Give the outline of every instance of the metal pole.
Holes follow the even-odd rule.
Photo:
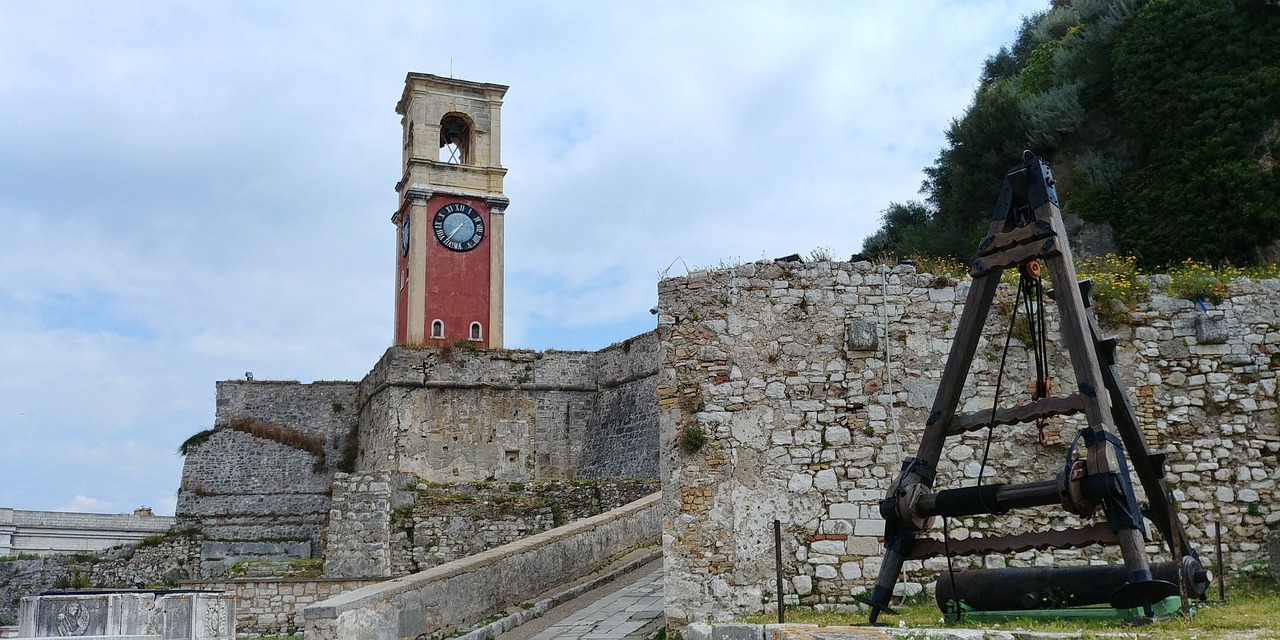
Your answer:
[[[774,520],[775,556],[776,582],[777,602],[778,623],[782,625],[785,621],[783,589],[782,557],[781,538],[781,525],[780,520]]]
[[[1217,556],[1217,572],[1219,592],[1219,602],[1225,603],[1225,592],[1223,562],[1223,550],[1221,532],[1221,523],[1220,521],[1215,524],[1215,540]]]

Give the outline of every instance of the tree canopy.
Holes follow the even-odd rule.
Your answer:
[[[969,257],[985,230],[1003,173],[1029,148],[1051,161],[1064,211],[1113,227],[1119,250],[1135,256],[1143,266],[1163,266],[1188,258],[1250,264],[1280,235],[1280,3],[1263,0],[1059,0],[1045,11],[1025,18],[1014,41],[987,59],[971,104],[946,130],[946,144],[926,173],[920,200],[890,204],[882,213],[882,227],[864,241],[863,252]]]

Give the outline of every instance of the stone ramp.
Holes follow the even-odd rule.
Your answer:
[[[649,563],[635,572],[640,578],[614,589],[603,588],[581,596],[586,601],[581,608],[555,621],[543,631],[526,637],[530,640],[632,640],[644,638],[656,632],[664,624],[663,576],[660,559]],[[556,611],[552,610],[547,617],[554,617]],[[513,636],[511,640],[524,640]]]
[[[660,493],[655,493],[629,505],[418,573],[347,592],[305,608],[306,636],[313,640],[335,640],[351,638],[448,636],[470,628],[511,607],[524,606],[549,590],[588,576],[630,551],[656,544],[661,534]]]

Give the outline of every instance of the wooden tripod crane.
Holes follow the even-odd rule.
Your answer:
[[[1150,454],[1116,372],[1114,361],[1115,339],[1102,339],[1089,305],[1089,282],[1078,284],[1049,165],[1027,151],[1023,163],[1006,172],[987,237],[982,240],[971,269],[972,282],[917,454],[904,462],[900,473],[879,504],[885,522],[885,555],[868,603],[872,624],[886,611],[904,561],[944,553],[1007,552],[1031,548],[1077,547],[1097,543],[1118,545],[1124,561],[1124,582],[1101,598],[1119,609],[1142,608],[1150,615],[1153,604],[1179,592],[1178,584],[1154,576],[1145,550],[1145,530],[1126,462],[1131,461],[1150,505],[1144,513],[1156,524],[1176,561],[1173,579],[1182,579],[1194,596],[1202,597],[1210,582],[1174,513],[1163,479],[1163,454]],[[1058,307],[1062,342],[1068,351],[1077,386],[1075,394],[1038,397],[1029,404],[966,415],[955,412],[1004,269],[1025,269],[1042,260],[1057,288],[1049,295]],[[1055,479],[1016,485],[988,484],[934,492],[932,486],[946,439],[969,431],[1082,412],[1088,424],[1076,438],[1085,448],[1084,458],[1074,459],[1074,442],[1065,466]],[[934,516],[958,517],[1055,504],[1081,517],[1092,517],[1100,506],[1107,521],[1080,529],[958,541],[948,544],[917,538]],[[996,572],[983,580],[999,583]]]

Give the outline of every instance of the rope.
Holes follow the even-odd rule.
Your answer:
[[[1033,275],[1028,275],[1026,268],[1020,268],[1019,288],[1025,290],[1027,295],[1024,299],[1035,368],[1035,375],[1032,388],[1032,400],[1048,397],[1050,393],[1049,382],[1050,376],[1045,313],[1043,280],[1037,269],[1032,271]],[[1044,430],[1047,420],[1040,416],[1036,421],[1040,445],[1047,446],[1047,438]]]
[[[1020,285],[1016,291],[1008,329],[997,376],[990,419],[987,426],[988,432],[976,486],[981,487],[988,461],[990,448],[993,439],[996,416],[999,404],[1000,394],[1003,376],[1009,351],[1009,347],[1018,314],[1018,307],[1022,297],[1022,289]],[[995,509],[985,503],[982,492],[978,492],[979,499],[986,510],[990,513],[996,513]]]

